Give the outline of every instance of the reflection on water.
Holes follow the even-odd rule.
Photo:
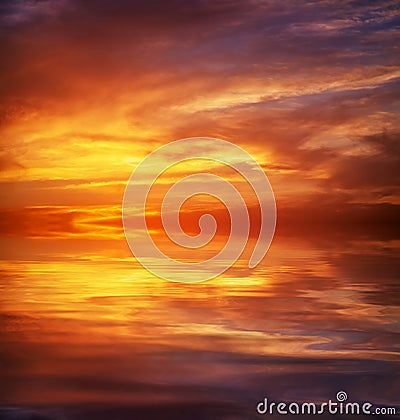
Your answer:
[[[250,271],[240,264],[218,278],[203,284],[175,284],[156,279],[134,263],[124,242],[41,239],[13,239],[2,242],[5,257],[1,288],[1,363],[2,369],[0,418],[32,418],[32,412],[49,419],[168,418],[256,418],[255,404],[266,396],[274,401],[309,401],[322,402],[334,397],[339,390],[346,390],[350,401],[369,401],[376,404],[397,406],[400,386],[398,373],[399,325],[398,242],[369,239],[361,240],[334,239],[331,243],[277,238],[261,267]]]

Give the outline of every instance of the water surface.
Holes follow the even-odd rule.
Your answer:
[[[347,391],[350,401],[369,401],[378,405],[399,406],[399,326],[398,241],[390,238],[336,234],[323,239],[277,236],[266,258],[256,270],[248,270],[243,260],[222,276],[202,284],[184,284],[167,282],[151,276],[132,259],[124,240],[42,239],[7,238],[3,240],[4,257],[1,290],[1,418],[100,419],[117,418],[257,418],[255,406],[265,397],[277,401],[308,401],[321,402],[333,399],[339,390]]]

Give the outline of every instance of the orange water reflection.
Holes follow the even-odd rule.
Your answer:
[[[244,260],[219,278],[202,284],[174,284],[155,278],[135,263],[123,240],[98,241],[43,239],[9,239],[2,243],[5,253],[1,301],[2,347],[1,356],[3,374],[1,399],[3,405],[34,405],[57,406],[84,404],[145,405],[222,403],[228,407],[238,406],[249,410],[263,395],[282,400],[326,400],[344,388],[352,398],[394,405],[398,396],[399,380],[396,374],[399,337],[399,311],[397,242],[368,239],[319,242],[278,237],[262,265],[253,271],[247,270]]]

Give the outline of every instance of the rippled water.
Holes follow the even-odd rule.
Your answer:
[[[262,265],[252,271],[246,269],[244,261],[217,279],[201,284],[175,284],[156,279],[135,264],[123,240],[98,241],[46,239],[5,239],[2,244],[4,257],[1,290],[1,401],[0,418],[13,419],[44,418],[55,419],[208,418],[237,419],[257,417],[256,404],[265,397],[275,401],[307,401],[322,402],[333,399],[338,391],[345,390],[350,400],[399,407],[399,282],[398,241],[382,238],[334,235],[324,239],[282,237],[278,235]]]

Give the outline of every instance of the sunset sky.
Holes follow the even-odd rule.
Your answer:
[[[3,47],[1,125],[2,146],[1,168],[2,219],[7,233],[38,236],[76,234],[93,235],[118,233],[121,199],[128,176],[142,158],[158,146],[184,137],[207,136],[229,140],[247,149],[266,170],[274,189],[280,214],[291,219],[311,212],[320,217],[345,212],[347,220],[362,211],[375,219],[393,218],[399,203],[399,34],[399,9],[396,1],[366,2],[342,1],[340,7],[333,1],[314,2],[228,1],[6,1],[1,4]]]
[[[0,2],[1,77],[0,128],[0,224],[3,267],[0,300],[0,337],[5,344],[0,353],[7,389],[0,390],[0,418],[2,405],[118,401],[170,401],[209,402],[216,396],[231,410],[233,400],[249,411],[264,394],[266,383],[277,383],[275,398],[326,399],[342,388],[361,400],[398,404],[398,382],[393,373],[398,350],[398,271],[400,184],[400,9],[398,1],[302,0],[6,0]],[[158,147],[179,139],[199,136],[227,140],[249,151],[267,174],[277,201],[277,228],[273,244],[263,263],[253,272],[246,267],[250,248],[228,273],[205,284],[176,286],[153,276],[135,262],[124,237],[121,216],[122,200],[129,177],[141,160]],[[178,165],[167,172],[148,198],[148,223],[153,235],[175,259],[182,256],[165,238],[159,216],[161,199],[167,187],[187,174],[212,171],[234,183],[245,197],[252,217],[251,240],[255,239],[260,220],[253,194],[231,169],[206,163]],[[216,200],[199,196],[182,212],[181,223],[189,234],[198,233],[198,220],[206,208],[219,220],[217,246],[227,235],[227,213]]]

